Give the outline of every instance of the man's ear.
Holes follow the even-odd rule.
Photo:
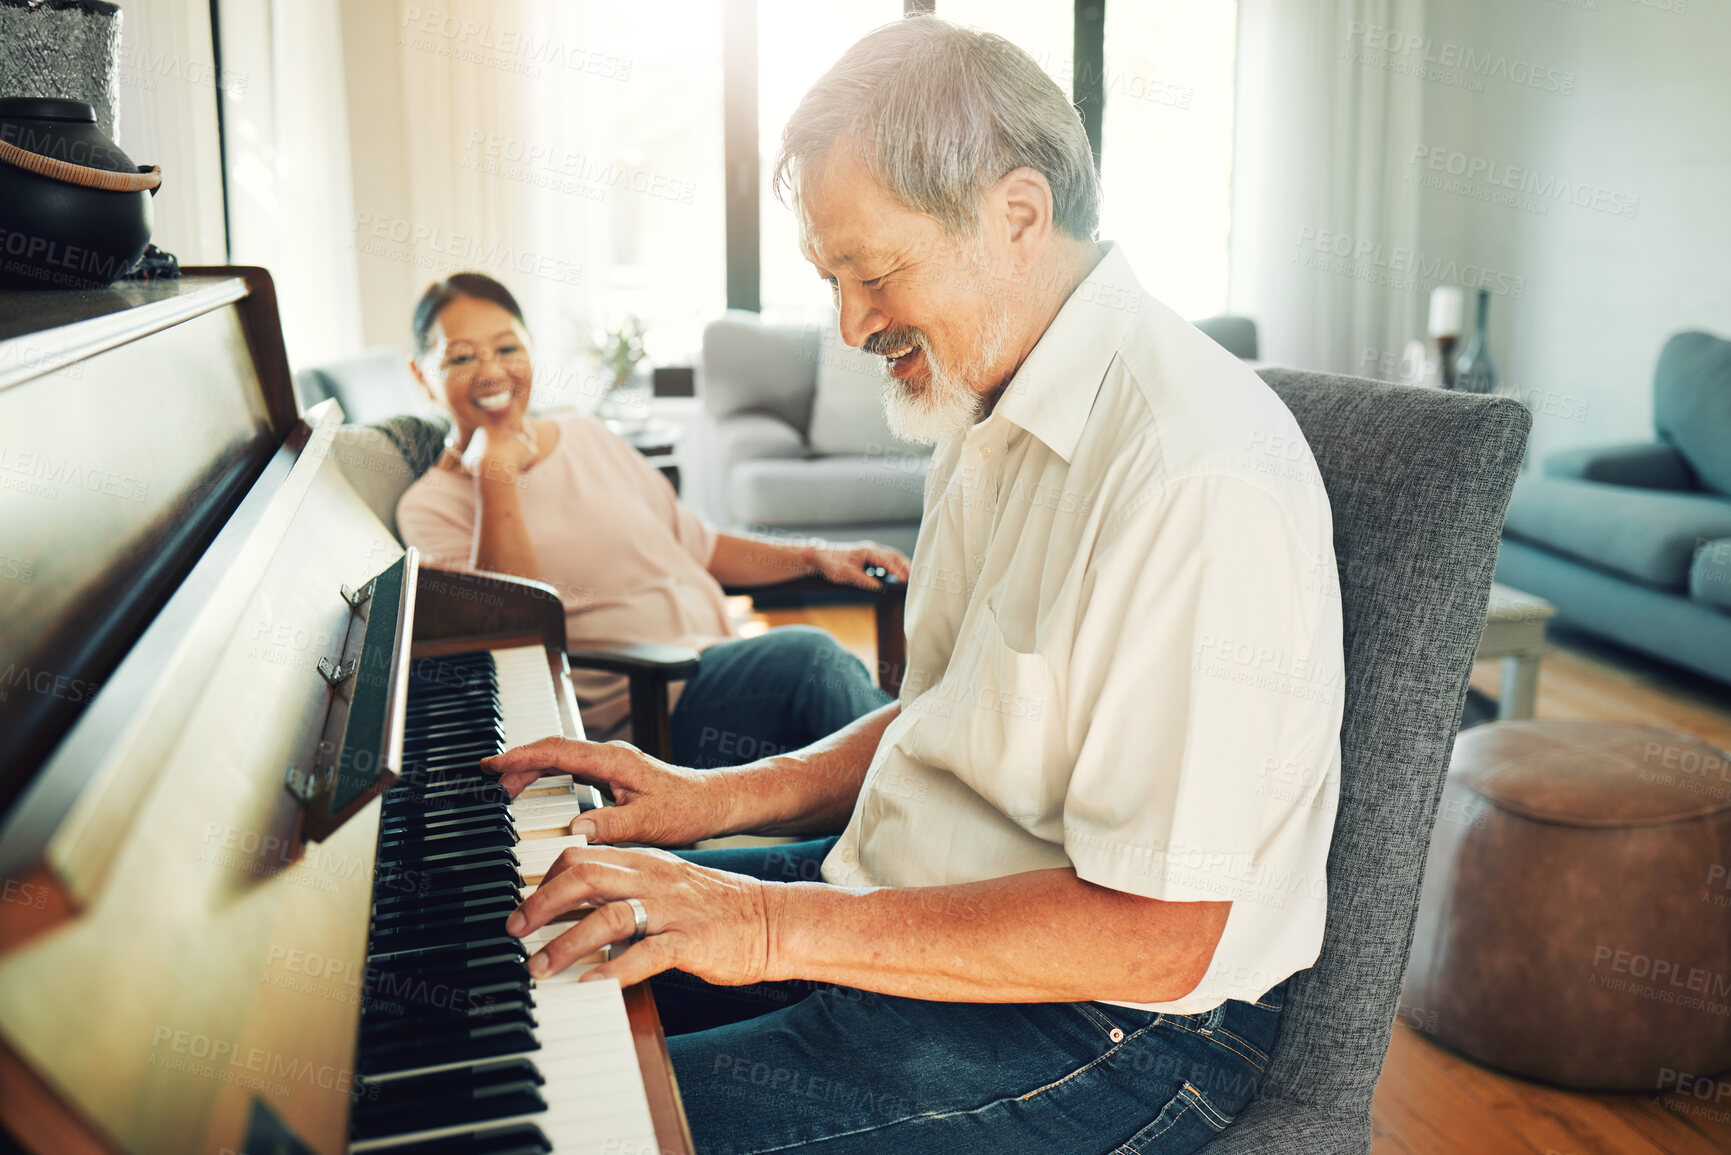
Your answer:
[[[1016,256],[1020,271],[1033,267],[1053,231],[1055,202],[1047,179],[1035,169],[1024,166],[1012,170],[999,179],[993,187],[991,201],[1002,214],[1007,239]]]

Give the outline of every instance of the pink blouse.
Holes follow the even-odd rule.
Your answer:
[[[540,570],[538,579],[556,588],[566,610],[568,649],[623,642],[654,642],[702,648],[733,637],[721,586],[706,570],[716,543],[716,530],[679,502],[668,480],[623,440],[598,421],[578,416],[556,420],[562,436],[550,456],[520,476],[520,503]],[[400,500],[396,514],[403,541],[421,550],[424,565],[473,571],[478,540],[476,481],[466,475],[435,467],[411,486]],[[593,741],[621,736],[630,710],[623,676],[573,670],[586,731]]]

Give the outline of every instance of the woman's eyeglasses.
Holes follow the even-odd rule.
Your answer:
[[[493,351],[476,350],[465,346],[458,346],[448,351],[440,363],[440,371],[446,377],[460,382],[473,376],[485,359],[492,358],[497,360],[501,369],[510,374],[519,374],[528,370],[531,362],[528,351],[519,345],[507,345]]]

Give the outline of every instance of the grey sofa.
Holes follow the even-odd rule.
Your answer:
[[[1372,1100],[1388,1046],[1415,926],[1422,874],[1475,649],[1484,624],[1498,532],[1532,417],[1517,401],[1270,368],[1259,371],[1295,415],[1314,453],[1331,504],[1343,615],[1345,668],[1339,800],[1327,869],[1328,911],[1319,961],[1290,980],[1278,1037],[1256,1099],[1204,1150],[1209,1155],[1360,1155],[1370,1150]]]
[[[405,414],[431,415],[436,412],[410,371],[403,353],[393,346],[382,345],[369,348],[353,356],[300,370],[295,375],[295,389],[303,412],[328,397],[337,400],[347,421],[358,424],[370,424]]]
[[[882,375],[877,359],[840,343],[832,327],[767,325],[754,313],[733,311],[706,326],[697,389],[710,424],[722,519],[735,529],[833,539],[872,539],[911,554],[918,529],[930,450],[896,440],[887,428],[881,407]]]
[[[1723,682],[1731,683],[1731,343],[1704,332],[1684,332],[1671,337],[1661,353],[1654,375],[1655,442],[1560,452],[1545,459],[1542,473],[1524,473],[1514,488],[1498,562],[1497,580],[1548,599],[1558,608],[1558,620]]]

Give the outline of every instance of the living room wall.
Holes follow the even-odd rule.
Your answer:
[[[1424,48],[1407,56],[1427,58],[1422,139],[1392,161],[1419,183],[1417,248],[1474,263],[1497,274],[1488,332],[1501,375],[1536,412],[1529,464],[1564,446],[1651,438],[1651,375],[1660,346],[1674,331],[1697,327],[1731,338],[1731,211],[1731,86],[1723,62],[1731,37],[1731,5],[1709,0],[1453,0],[1427,5]]]

